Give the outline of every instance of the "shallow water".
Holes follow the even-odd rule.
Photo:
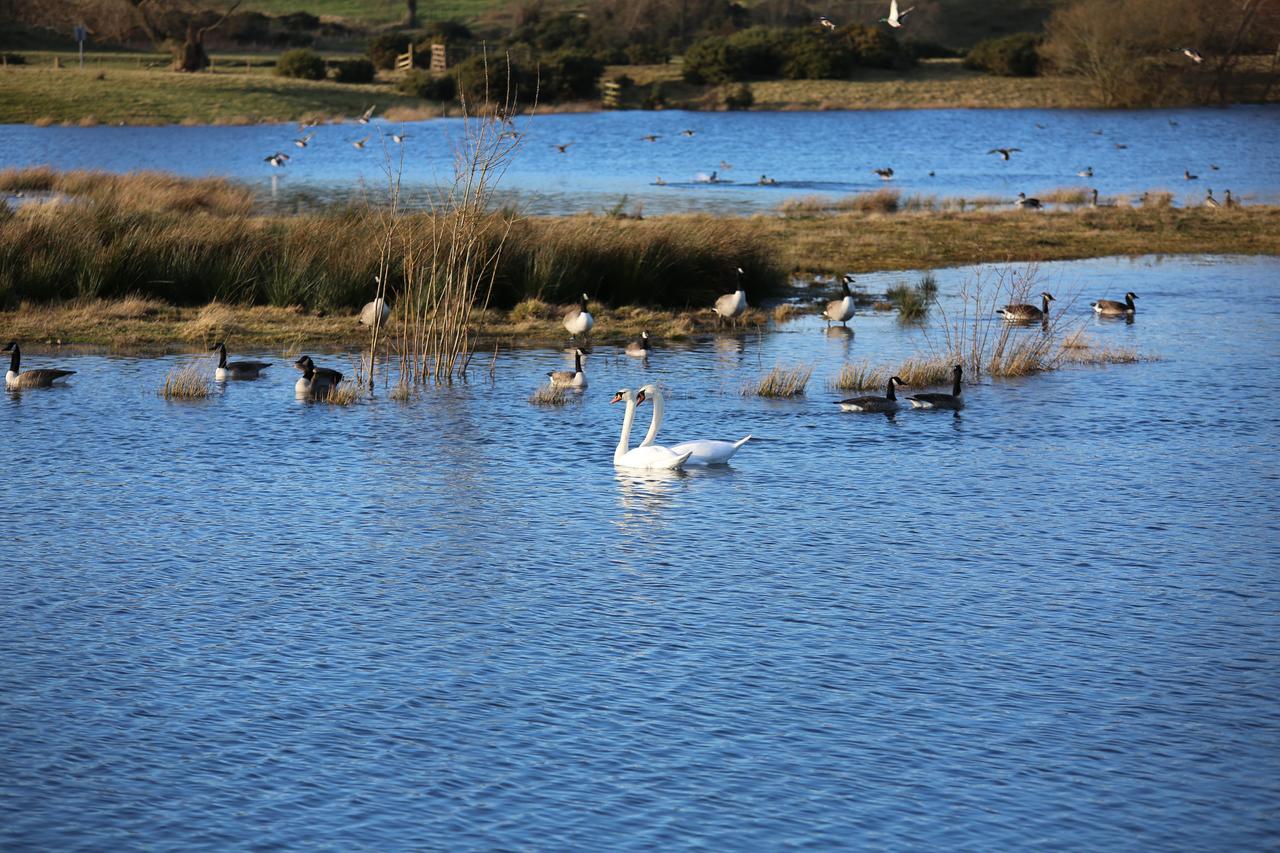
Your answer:
[[[786,199],[815,195],[837,198],[886,186],[871,170],[889,166],[896,171],[890,186],[906,195],[1014,199],[1019,191],[1034,195],[1056,188],[1097,188],[1104,198],[1162,188],[1174,192],[1178,204],[1200,203],[1209,187],[1222,199],[1225,188],[1249,202],[1280,202],[1280,147],[1274,144],[1280,106],[1128,111],[1078,110],[941,110],[711,113],[674,111],[541,115],[516,121],[527,139],[500,183],[506,200],[533,214],[612,209],[626,196],[625,208],[652,214],[679,211],[737,212],[772,209]],[[425,188],[451,177],[459,120],[395,123],[376,121],[367,127],[352,123],[314,128],[315,138],[304,151],[292,143],[300,134],[294,125],[191,127],[44,127],[0,124],[0,167],[48,163],[61,168],[99,168],[117,172],[153,167],[190,175],[216,174],[247,181],[283,209],[305,208],[320,202],[385,194],[387,155],[377,133],[409,132],[403,151],[386,137],[384,142],[395,163],[405,154],[403,175],[410,203],[424,204]],[[274,169],[263,160],[277,150],[292,156],[285,169]],[[995,147],[1021,147],[1008,163],[987,151]],[[349,143],[373,134],[363,151]],[[762,174],[777,180],[778,185],[757,186]],[[726,183],[699,183],[714,172]],[[649,133],[661,136],[655,143],[640,140]],[[1094,178],[1076,177],[1092,165]],[[572,143],[563,155],[553,145]],[[1200,177],[1186,182],[1184,169]],[[659,176],[669,185],[653,186]]]
[[[170,403],[155,395],[168,368],[193,357],[143,358],[26,350],[27,363],[79,370],[69,388],[0,396],[0,426],[11,459],[2,481],[5,569],[0,579],[0,844],[7,848],[219,847],[468,848],[838,847],[1259,849],[1277,844],[1280,742],[1276,413],[1280,259],[1152,258],[1046,264],[1040,274],[1094,339],[1164,356],[1160,361],[973,384],[963,413],[903,411],[895,419],[839,413],[824,385],[845,358],[892,362],[922,346],[889,315],[857,315],[852,339],[828,336],[812,317],[770,334],[698,341],[690,350],[660,349],[646,366],[597,347],[582,402],[553,410],[528,405],[528,393],[566,356],[543,349],[501,353],[494,377],[401,404],[384,398],[343,409],[292,400],[294,373],[278,351],[266,379],[230,385],[202,403]],[[669,476],[617,473],[609,462],[622,412],[607,403],[616,388],[658,378],[670,389],[664,439],[755,436],[729,468]],[[789,402],[742,398],[741,386],[778,362],[818,364],[806,398]],[[1135,324],[1092,320],[1086,303],[1133,288],[1141,297]],[[941,271],[942,293],[953,294],[970,270]],[[873,291],[905,276],[865,277]]]

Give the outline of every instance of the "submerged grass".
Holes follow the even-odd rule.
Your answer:
[[[529,398],[529,402],[534,405],[545,406],[561,406],[566,404],[571,400],[566,388],[560,386],[542,385],[537,388]]]
[[[208,370],[198,362],[181,367],[171,369],[166,376],[164,384],[159,393],[165,400],[188,400],[203,399],[209,397],[211,384]]]
[[[791,367],[776,366],[762,378],[743,389],[743,396],[757,396],[769,398],[788,398],[803,395],[814,369],[814,365],[800,365]]]

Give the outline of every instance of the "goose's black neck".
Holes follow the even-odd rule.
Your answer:
[[[581,350],[575,352],[575,373],[582,373],[581,356]]]
[[[1126,293],[1125,299],[1126,303],[1126,306],[1129,311],[1133,311],[1137,308],[1134,303],[1133,294],[1131,293]]]
[[[886,399],[890,401],[896,401],[895,386],[896,382],[892,378],[888,381],[887,388]]]
[[[586,295],[584,294],[581,300],[581,309],[584,313],[588,311],[588,301]]]
[[[227,366],[227,352],[225,346],[221,345],[218,347],[219,353],[219,362],[218,367],[225,369]]]
[[[1046,295],[1042,294],[1042,312],[1043,316],[1047,318],[1049,314],[1049,304],[1050,298]]]
[[[952,394],[953,397],[958,397],[961,393],[961,372],[957,369],[954,374],[954,378]]]
[[[844,296],[847,297],[851,296],[851,293],[848,282],[844,280],[841,281]]]
[[[19,373],[20,361],[20,351],[19,347],[15,345],[12,349],[9,370],[16,374]]]

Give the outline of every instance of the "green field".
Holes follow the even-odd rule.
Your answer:
[[[281,15],[301,11],[324,17],[336,17],[382,25],[403,20],[407,8],[404,0],[246,0],[241,8],[247,11],[257,11],[272,15]],[[504,0],[418,0],[418,16],[421,21],[446,19],[459,20],[475,20],[486,13],[504,8],[507,4]],[[215,8],[226,8],[226,3],[207,0],[202,4]]]

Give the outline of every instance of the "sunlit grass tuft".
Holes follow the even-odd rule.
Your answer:
[[[868,360],[844,364],[829,384],[830,389],[834,391],[865,391],[883,387],[887,383],[888,375],[882,367],[873,367]]]
[[[345,406],[355,403],[359,397],[359,389],[354,381],[347,380],[331,386],[324,400],[331,404]]]
[[[776,305],[772,312],[772,318],[775,324],[782,324],[803,315],[803,311],[793,303],[787,302]]]
[[[803,395],[814,368],[811,364],[791,367],[777,366],[755,383],[747,385],[743,390],[743,396],[757,396],[769,398],[788,398]]]
[[[165,400],[188,400],[203,399],[209,397],[211,385],[209,373],[205,366],[197,362],[179,368],[175,367],[168,372],[163,386],[159,393]]]
[[[534,405],[545,406],[562,406],[569,402],[570,396],[564,387],[558,386],[543,385],[538,387],[529,398],[529,402]]]

